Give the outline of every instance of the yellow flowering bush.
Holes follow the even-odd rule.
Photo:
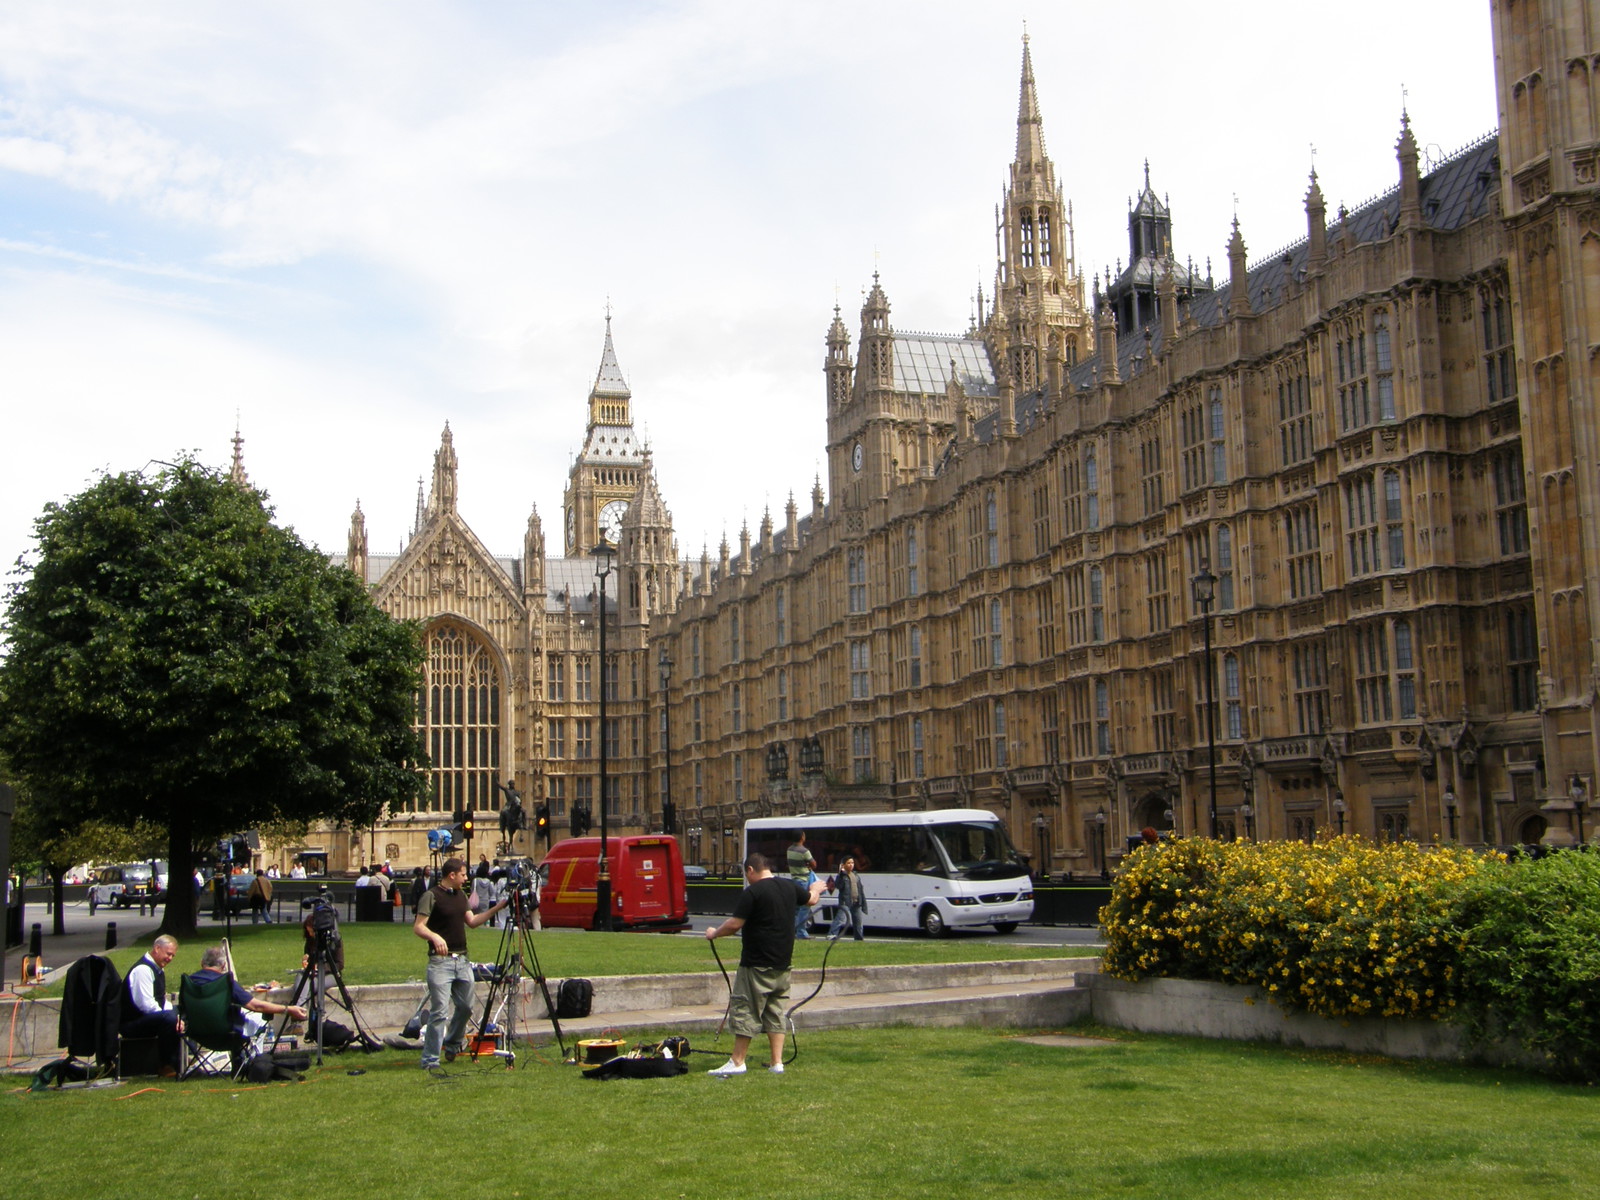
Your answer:
[[[1225,843],[1191,837],[1143,848],[1130,855],[1100,916],[1105,941],[1104,970],[1124,980],[1161,975],[1252,985],[1282,1006],[1332,1017],[1382,1016],[1443,1017],[1452,1010],[1464,940],[1451,915],[1464,884],[1482,870],[1486,859],[1458,847],[1424,848],[1411,843],[1375,844],[1355,836],[1320,842]]]

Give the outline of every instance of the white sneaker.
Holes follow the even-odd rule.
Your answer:
[[[769,1073],[778,1074],[783,1074],[785,1070],[784,1066],[781,1062],[770,1065],[768,1068]]]
[[[718,1077],[728,1077],[746,1073],[746,1063],[734,1063],[731,1059],[720,1067],[710,1070],[707,1074]]]

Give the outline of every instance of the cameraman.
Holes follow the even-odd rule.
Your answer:
[[[466,929],[482,926],[509,903],[504,898],[482,912],[472,912],[464,887],[469,873],[463,860],[451,857],[442,864],[440,882],[425,893],[418,904],[413,931],[430,945],[426,976],[429,1014],[420,1064],[426,1070],[437,1070],[442,1049],[446,1061],[453,1060],[462,1048],[474,993],[474,980],[467,952]]]

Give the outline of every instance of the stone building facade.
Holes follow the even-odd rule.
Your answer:
[[[670,690],[672,784],[696,858],[729,860],[743,817],[821,807],[975,805],[1005,815],[1018,847],[1053,870],[1098,873],[1140,829],[1306,839],[1324,831],[1481,844],[1573,840],[1594,790],[1595,740],[1594,606],[1600,557],[1593,371],[1600,334],[1600,216],[1595,193],[1597,14],[1583,0],[1496,0],[1494,16],[1502,129],[1423,172],[1409,119],[1401,113],[1394,190],[1354,212],[1329,213],[1314,172],[1305,195],[1306,238],[1252,269],[1236,224],[1225,282],[1199,278],[1170,245],[1170,214],[1146,184],[1130,217],[1130,263],[1085,305],[1067,207],[1046,154],[1027,46],[994,303],[963,336],[896,334],[886,288],[875,275],[854,345],[838,311],[825,339],[829,492],[717,569],[656,632],[676,666]]]
[[[371,834],[410,862],[423,830],[457,807],[497,808],[496,778],[549,805],[558,831],[598,794],[599,738],[605,736],[614,827],[659,830],[669,796],[689,861],[731,864],[744,818],[825,808],[972,805],[1002,814],[1019,849],[1053,871],[1098,874],[1139,829],[1305,839],[1326,831],[1479,844],[1574,840],[1595,796],[1600,457],[1595,407],[1600,331],[1600,114],[1589,78],[1600,65],[1600,16],[1586,0],[1492,0],[1501,130],[1424,169],[1408,116],[1400,113],[1394,189],[1356,210],[1329,213],[1314,171],[1304,198],[1306,237],[1253,268],[1236,222],[1225,280],[1202,277],[1171,242],[1171,213],[1146,182],[1129,216],[1129,264],[1088,290],[1076,259],[1070,208],[1046,151],[1030,52],[1025,40],[1015,150],[1003,189],[996,283],[968,331],[940,336],[896,332],[886,285],[875,275],[853,336],[837,308],[824,340],[827,483],[694,564],[679,557],[607,332],[584,445],[563,495],[563,555],[548,557],[536,512],[520,558],[497,558],[478,543],[456,510],[456,464],[447,429],[410,545],[394,560],[368,554],[358,509],[347,559],[386,610],[427,623],[430,674],[418,711],[434,755],[432,799]],[[594,542],[607,524],[620,550],[608,583],[608,667],[599,668]],[[595,699],[603,675],[614,703],[602,733]]]

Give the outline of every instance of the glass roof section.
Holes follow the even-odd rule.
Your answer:
[[[944,394],[949,380],[953,360],[957,379],[969,395],[994,396],[998,394],[994,375],[984,343],[978,339],[941,335],[896,333],[893,340],[894,387],[896,391],[920,394]]]

